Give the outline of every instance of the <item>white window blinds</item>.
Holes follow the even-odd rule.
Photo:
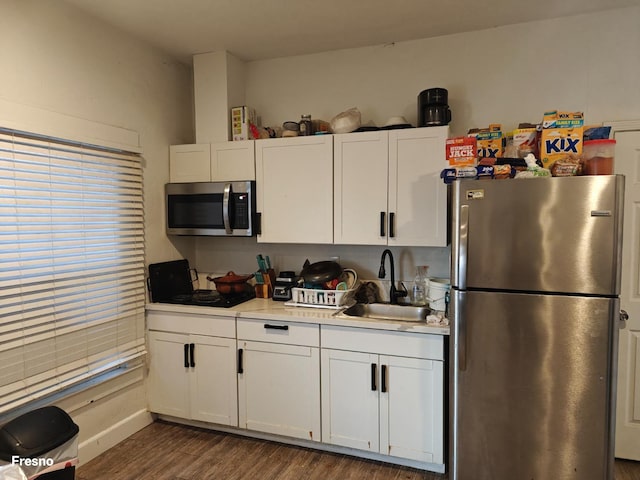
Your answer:
[[[126,364],[144,354],[144,233],[141,161],[136,154],[51,139],[0,128],[0,413],[59,391]]]

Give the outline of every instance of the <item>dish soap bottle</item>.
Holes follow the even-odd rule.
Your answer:
[[[417,306],[426,306],[427,302],[427,283],[426,285],[427,277],[426,277],[428,266],[417,266],[416,269],[416,273],[413,285],[412,292],[412,305]]]

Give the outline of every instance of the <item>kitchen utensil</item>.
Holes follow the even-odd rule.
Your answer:
[[[343,112],[342,112],[331,119],[330,123],[333,133],[349,133],[354,131],[361,126],[361,112],[356,108],[352,108]]]
[[[225,276],[212,278],[208,276],[206,280],[213,281],[216,287],[216,290],[223,294],[238,293],[246,292],[249,287],[246,282],[250,279],[254,277],[254,274],[244,275],[236,275],[233,271],[229,271]]]
[[[299,132],[300,128],[300,126],[298,122],[291,121],[287,121],[283,123],[283,128],[286,132],[287,131]]]
[[[382,130],[389,130],[407,128],[412,128],[412,125],[402,116],[393,116],[388,119],[384,126],[379,129]]]
[[[347,288],[345,289],[352,289],[356,286],[358,278],[357,272],[352,269],[344,268],[341,277],[342,282],[340,283],[345,283]],[[335,289],[338,289],[337,285]]]
[[[331,261],[323,261],[311,263],[307,260],[303,266],[301,275],[306,283],[313,284],[323,284],[339,277],[343,271],[342,267],[337,262]]]
[[[260,271],[265,272],[267,271],[267,264],[264,258],[261,254],[258,254],[256,257],[258,265]]]

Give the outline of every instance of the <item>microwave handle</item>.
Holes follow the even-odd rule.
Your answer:
[[[223,198],[223,220],[226,234],[230,235],[232,232],[229,215],[229,207],[230,199],[232,191],[231,184],[226,182],[224,189]]]

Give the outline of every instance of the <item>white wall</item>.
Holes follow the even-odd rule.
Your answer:
[[[89,18],[62,3],[45,0],[2,0],[2,12],[0,16],[0,63],[2,67],[0,78],[0,97],[5,101],[21,104],[139,132],[143,149],[147,262],[183,257],[180,247],[190,252],[192,242],[177,247],[164,236],[163,184],[168,181],[168,144],[193,142],[192,79],[190,67],[179,64],[124,34]],[[123,390],[118,391],[119,381],[110,382],[107,395],[104,386],[68,400],[65,404],[75,405],[72,415],[81,427],[80,443],[92,447],[81,453],[81,461],[85,461],[149,419],[145,414],[146,400],[141,376]],[[0,111],[0,118],[10,116],[12,112]],[[99,436],[108,432],[108,439]]]
[[[371,120],[380,127],[390,116],[403,115],[415,126],[417,118],[417,96],[424,88],[447,87],[453,120],[451,124],[452,135],[463,135],[469,128],[486,126],[490,123],[502,123],[505,129],[511,129],[521,122],[540,122],[545,110],[556,109],[584,112],[587,123],[640,118],[640,6],[601,13],[537,22],[422,40],[247,63],[246,104],[254,107],[265,126],[276,126],[287,120],[298,121],[302,113],[310,113],[313,118],[328,120],[345,109],[356,106],[362,111],[363,123]],[[382,248],[373,247],[260,245],[249,241],[201,238],[197,243],[197,264],[200,269],[224,270],[231,267],[248,272],[255,267],[254,252],[270,253],[281,266],[297,270],[306,256],[321,258],[338,254],[346,266],[358,268],[367,279],[376,275]],[[400,263],[399,278],[410,281],[414,276],[413,264],[431,265],[429,275],[448,276],[448,249],[400,248],[392,250]]]
[[[379,127],[392,115],[404,115],[414,126],[417,119],[417,96],[424,88],[447,87],[453,120],[451,126],[453,134],[464,134],[469,128],[486,126],[490,123],[501,123],[510,130],[520,122],[540,122],[544,110],[559,109],[584,112],[587,123],[640,118],[640,90],[637,85],[640,74],[640,6],[606,12],[497,28],[487,30],[400,43],[247,63],[246,103],[255,108],[264,125],[277,125],[286,120],[299,120],[302,113],[311,113],[312,117],[326,120],[352,106],[357,106],[363,114],[363,122],[373,120]]]

